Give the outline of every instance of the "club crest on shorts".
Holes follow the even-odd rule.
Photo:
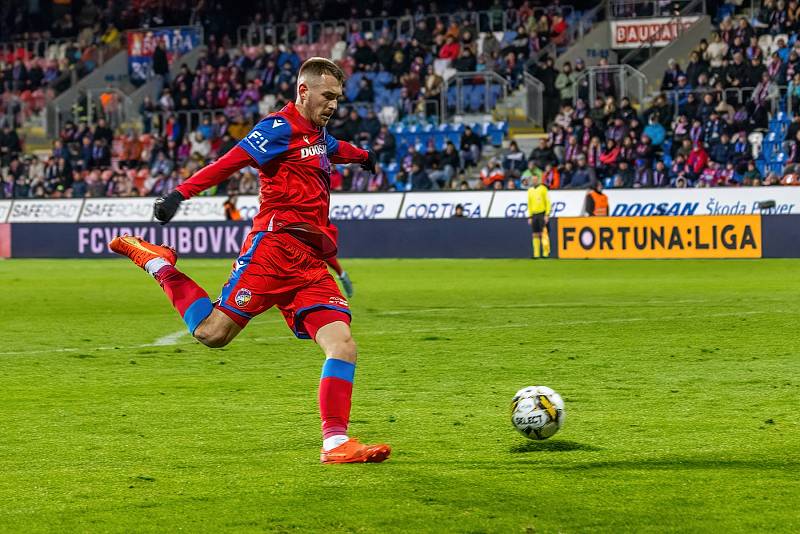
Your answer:
[[[245,288],[242,288],[236,293],[235,298],[235,302],[238,307],[243,307],[247,305],[250,301],[252,297],[251,291]]]

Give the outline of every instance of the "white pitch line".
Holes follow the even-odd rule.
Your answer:
[[[580,302],[561,302],[518,304],[502,304],[469,306],[470,309],[523,309],[528,308],[532,309],[545,308],[549,309],[554,308],[597,306],[597,301],[592,302],[582,301]],[[631,306],[649,306],[665,304],[699,304],[709,302],[713,302],[708,300],[675,300],[671,301],[663,300],[655,300],[651,301],[613,302],[614,307]],[[437,308],[424,308],[381,311],[375,312],[376,315],[401,315],[419,313],[429,313],[464,310],[464,307],[441,307]]]
[[[165,343],[160,345],[153,343],[125,346],[113,346],[78,348],[66,348],[42,349],[23,351],[0,352],[0,356],[87,351],[91,352],[111,350],[126,350],[150,347],[161,347],[183,345],[195,345],[194,341],[178,343],[177,332],[160,338],[157,342],[175,335],[169,344]],[[652,320],[653,318],[631,317],[629,318],[613,318],[559,321],[548,320],[548,326],[574,326],[594,324],[607,324],[639,322]],[[416,329],[400,329],[377,331],[365,331],[357,333],[357,337],[416,333],[414,334],[464,330],[464,325],[459,326]],[[691,315],[682,315],[658,317],[659,321],[704,318],[712,318],[762,314],[762,311],[742,311],[737,312]],[[510,324],[482,326],[480,330],[525,328],[530,327],[531,323],[508,323]],[[267,341],[281,341],[293,338],[288,333],[284,335],[256,338],[250,338],[246,341],[262,342]]]
[[[178,331],[171,334],[166,335],[157,339],[151,344],[149,346],[166,346],[175,345],[179,339],[189,334],[186,329],[182,329]],[[142,345],[147,346],[149,345]]]

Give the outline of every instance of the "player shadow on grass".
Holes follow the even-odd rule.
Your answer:
[[[510,452],[515,453],[548,452],[588,451],[597,451],[602,450],[598,447],[573,441],[557,440],[552,441],[529,441],[515,445],[510,448]]]

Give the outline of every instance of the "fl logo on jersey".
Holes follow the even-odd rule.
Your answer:
[[[246,306],[250,301],[252,297],[251,291],[245,288],[242,288],[236,293],[235,298],[235,302],[238,307],[242,308]]]

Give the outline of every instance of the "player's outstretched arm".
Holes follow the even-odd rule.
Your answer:
[[[329,152],[332,153],[330,157],[331,162],[344,164],[351,163],[359,163],[365,169],[373,173],[376,171],[375,165],[377,160],[376,156],[372,150],[363,150],[347,142],[341,141],[336,141],[331,144],[329,140]]]
[[[170,221],[176,213],[182,201],[188,199],[213,186],[217,185],[242,168],[253,165],[253,161],[248,153],[237,145],[213,163],[201,169],[171,192],[156,199],[154,207],[155,218],[163,225]]]

